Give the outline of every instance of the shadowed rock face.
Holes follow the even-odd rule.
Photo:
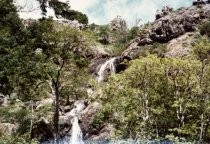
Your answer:
[[[191,32],[196,31],[198,26],[202,23],[204,19],[209,18],[210,18],[210,4],[206,4],[199,8],[197,6],[193,6],[188,8],[183,8],[169,14],[155,21],[149,26],[148,27],[141,30],[136,38],[131,41],[128,45],[126,50],[122,53],[122,57],[126,59],[135,59],[138,54],[140,47],[148,44],[152,44],[156,42],[163,43],[165,43],[186,33],[187,32]]]

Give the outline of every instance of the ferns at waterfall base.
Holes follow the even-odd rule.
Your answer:
[[[199,136],[207,142],[210,138],[209,124],[210,104],[209,90],[210,80],[210,65],[203,65],[199,60],[171,58],[159,58],[153,55],[135,60],[130,63],[130,66],[124,73],[115,75],[110,78],[108,83],[103,90],[104,94],[101,100],[103,103],[104,107],[102,112],[98,118],[97,122],[104,121],[108,122],[114,125],[116,129],[115,137],[117,136],[125,138],[137,138],[158,139],[167,138],[174,140],[178,138],[180,140],[184,139],[189,141],[200,140]],[[105,112],[106,117],[102,116]]]

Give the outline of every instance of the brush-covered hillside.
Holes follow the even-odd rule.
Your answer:
[[[120,15],[105,25],[89,24],[87,15],[72,9],[67,3],[56,0],[38,0],[43,17],[39,19],[21,19],[18,14],[22,9],[16,6],[13,0],[0,0],[0,7],[0,127],[0,144],[12,144],[65,143],[69,144],[95,143],[196,143],[210,143],[210,2],[193,2],[191,7],[175,9],[166,6],[154,16],[156,20],[141,25],[137,22],[135,26],[129,28],[126,22]],[[46,16],[49,8],[55,12],[55,18]]]

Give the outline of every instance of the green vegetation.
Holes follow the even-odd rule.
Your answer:
[[[43,15],[46,15],[47,11],[46,6],[47,8],[47,2],[49,2],[49,6],[54,9],[55,13],[56,16],[60,16],[66,19],[71,20],[76,20],[80,23],[84,24],[88,24],[88,17],[84,14],[78,11],[77,11],[70,9],[70,6],[66,3],[56,0],[38,0],[40,4],[40,7],[42,11]]]
[[[208,61],[209,63],[210,59],[210,41],[207,37],[203,37],[199,39],[198,38],[197,42],[193,48],[193,51],[197,58],[202,61]]]
[[[92,24],[91,26],[90,24],[90,29],[96,31],[96,34],[95,34],[98,41],[99,42],[103,45],[104,45],[105,49],[106,49],[113,55],[119,55],[125,50],[127,45],[131,40],[137,36],[139,29],[139,27],[135,26],[128,30],[126,29],[127,30],[122,29],[112,30],[111,29],[109,25],[105,25],[99,26]]]
[[[149,54],[153,54],[158,56],[159,57],[164,57],[164,54],[168,51],[166,45],[167,44],[155,43],[152,45],[148,45],[142,46],[138,53],[136,54],[139,56],[147,56]]]
[[[144,139],[170,139],[174,140],[177,138],[180,140],[184,139],[188,141],[193,140],[209,140],[210,131],[208,122],[209,118],[210,101],[209,96],[210,69],[209,65],[204,65],[198,60],[171,58],[159,58],[156,56],[152,55],[129,62],[130,66],[124,73],[115,75],[110,78],[109,81],[103,90],[103,96],[101,99],[104,107],[102,113],[100,113],[97,122],[101,121],[111,123],[116,127],[115,136],[122,138],[136,138],[136,137]]]
[[[2,94],[10,96],[13,92],[17,95],[11,100],[11,104],[8,106],[0,108],[0,122],[12,123],[19,126],[15,134],[16,136],[20,136],[18,139],[22,137],[25,139],[30,140],[30,136],[31,122],[35,122],[48,113],[54,111],[54,119],[51,121],[54,125],[54,131],[57,135],[59,130],[58,123],[59,114],[58,113],[60,105],[64,105],[72,101],[82,98],[87,96],[85,89],[81,87],[86,87],[86,83],[89,78],[87,68],[89,61],[88,57],[91,53],[89,46],[91,41],[87,32],[79,31],[69,27],[57,23],[50,19],[43,19],[33,22],[25,29],[17,14],[16,8],[11,1],[4,0],[0,2],[1,21],[0,22],[0,82],[0,91]],[[24,104],[24,102],[29,102],[33,103],[38,100],[49,97],[51,94],[56,100],[56,104],[52,106],[44,108],[34,112],[25,109],[31,109],[31,107]],[[15,99],[17,99],[23,103],[19,105]],[[15,141],[16,137],[7,140]],[[5,143],[9,142],[5,139]]]
[[[203,143],[210,141],[210,51],[209,28],[209,21],[200,27],[200,31],[203,36],[199,36],[192,47],[190,55],[182,58],[165,58],[164,54],[167,52],[167,45],[158,43],[142,46],[136,54],[138,58],[129,62],[124,62],[129,65],[126,70],[118,74],[111,75],[106,83],[102,85],[96,84],[88,72],[88,66],[94,55],[91,46],[96,43],[100,43],[103,47],[114,55],[120,55],[128,43],[138,35],[140,28],[135,26],[129,30],[127,28],[111,30],[109,25],[99,26],[94,24],[90,25],[89,29],[79,31],[68,26],[56,22],[51,19],[42,19],[32,22],[25,28],[17,14],[17,10],[12,0],[0,0],[0,93],[10,98],[8,105],[0,106],[0,124],[11,124],[18,128],[10,135],[5,133],[5,129],[0,127],[0,143],[4,144],[11,143],[11,144],[38,143],[39,136],[32,140],[32,128],[42,117],[47,118],[54,133],[58,139],[60,128],[58,124],[60,114],[58,110],[76,100],[82,99],[101,102],[103,106],[101,111],[99,112],[92,125],[98,132],[108,124],[114,127],[114,133],[113,138],[126,138],[138,139],[184,141]],[[70,9],[69,5],[55,0],[49,0],[50,7],[54,8],[56,14],[71,20],[76,19],[82,23],[87,24],[88,20],[87,16],[79,12]],[[86,91],[89,83],[94,83],[94,89],[99,96],[89,98]],[[43,13],[46,13],[46,4],[47,0],[39,0]],[[56,101],[39,106],[46,97]],[[144,25],[142,29],[149,27],[151,24],[149,23]]]
[[[200,33],[203,35],[208,35],[206,36],[210,37],[210,21],[207,21],[207,22],[203,24],[200,28]]]

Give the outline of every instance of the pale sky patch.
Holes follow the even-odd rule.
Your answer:
[[[88,14],[87,15],[89,19],[89,23],[103,24],[107,24],[108,23],[114,18],[118,15],[122,16],[127,22],[129,26],[134,26],[137,19],[141,19],[142,24],[143,23],[154,20],[156,10],[161,9],[164,5],[168,5],[174,7],[172,8],[186,7],[191,5],[192,4],[192,0],[61,0],[59,1],[65,2],[69,2],[70,5],[72,9],[80,11],[86,14]],[[25,6],[23,10],[25,11],[29,11],[32,9],[36,9],[32,12],[23,12],[19,13],[21,18],[26,18],[24,19],[31,18],[36,19],[41,17],[41,13],[40,9],[37,9],[39,7],[39,3],[35,0],[16,0],[17,5],[24,6]],[[48,14],[46,15],[55,17],[54,16],[52,9],[48,9]]]

